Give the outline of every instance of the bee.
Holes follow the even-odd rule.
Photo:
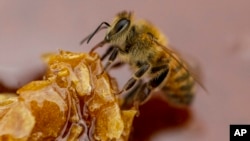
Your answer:
[[[151,23],[145,20],[134,20],[134,14],[131,12],[124,11],[117,14],[112,23],[102,22],[93,33],[88,36],[81,41],[81,45],[87,40],[87,44],[97,32],[103,29],[107,28],[107,32],[104,39],[91,49],[90,53],[94,52],[94,50],[108,43],[110,46],[100,59],[102,60],[109,56],[108,62],[105,65],[101,74],[105,72],[118,57],[123,63],[129,64],[134,72],[133,76],[130,78],[119,93],[120,94],[124,92],[129,91],[128,95],[124,99],[124,105],[132,104],[137,105],[143,104],[148,98],[152,91],[157,88],[161,90],[170,103],[180,106],[187,106],[192,102],[194,95],[194,90],[195,80],[185,61],[173,50],[171,49],[166,37]],[[141,81],[145,78],[149,81]]]

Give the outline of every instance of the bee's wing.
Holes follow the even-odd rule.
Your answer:
[[[184,58],[182,59],[187,61],[185,62],[187,67],[194,77],[201,82],[203,82],[203,73],[201,65],[197,58],[195,58],[195,57],[188,54],[183,54],[182,52],[181,57]]]
[[[208,90],[206,88],[201,81],[201,70],[197,64],[199,63],[193,64],[191,64],[185,61],[182,57],[178,52],[171,49],[161,44],[155,40],[155,43],[160,47],[168,54],[174,59],[181,65],[182,65],[184,69],[192,75],[194,79],[202,88],[203,89],[206,91]],[[178,55],[178,59],[177,57]]]

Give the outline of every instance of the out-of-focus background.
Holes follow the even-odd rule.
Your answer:
[[[39,1],[24,0],[20,1],[15,1],[0,0],[0,79],[6,86],[15,88],[21,86],[35,78],[38,74],[44,72],[44,65],[41,60],[41,55],[50,52],[58,52],[58,49],[62,49],[76,52],[86,52],[90,50],[92,46],[102,39],[105,33],[103,31],[97,34],[93,39],[90,44],[81,46],[78,44],[85,36],[92,32],[103,21],[111,22],[116,13],[123,10],[134,11],[137,18],[141,18],[148,19],[164,32],[168,37],[170,42],[178,51],[187,56],[200,68],[202,79],[202,83],[206,86],[207,92],[198,87],[196,98],[191,108],[192,114],[192,118],[188,124],[184,126],[170,130],[162,130],[154,134],[149,140],[158,141],[172,140],[181,141],[214,141],[218,140],[223,141],[229,140],[229,124],[250,124],[250,101],[250,23],[249,10],[250,1],[246,0],[240,0],[236,1],[230,0],[208,0],[202,1],[198,0],[180,1],[171,0],[163,1],[159,0],[149,1],[134,1],[130,0],[124,1],[114,1],[116,0],[104,1],[95,0],[89,1],[82,1],[78,0],[72,1],[59,0],[51,1],[47,0]],[[121,87],[132,73],[126,68],[113,73],[119,81]]]

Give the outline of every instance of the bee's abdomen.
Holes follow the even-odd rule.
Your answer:
[[[171,71],[166,83],[165,84],[162,89],[163,90],[165,95],[170,103],[175,105],[184,106],[191,104],[192,101],[194,96],[194,86],[195,82],[193,78],[190,73],[183,68],[178,68],[180,69],[173,70]]]

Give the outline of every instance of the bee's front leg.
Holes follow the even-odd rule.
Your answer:
[[[108,61],[105,65],[104,68],[100,74],[96,76],[98,77],[103,74],[112,63],[112,61],[113,63],[115,59],[116,59],[119,52],[119,48],[117,47],[112,47],[112,49],[107,50],[107,51],[104,55],[104,57],[106,53],[106,56],[111,53],[110,57],[109,57]]]
[[[101,57],[101,61],[102,61],[109,55],[110,55],[114,48],[114,46],[110,46],[106,51]]]

